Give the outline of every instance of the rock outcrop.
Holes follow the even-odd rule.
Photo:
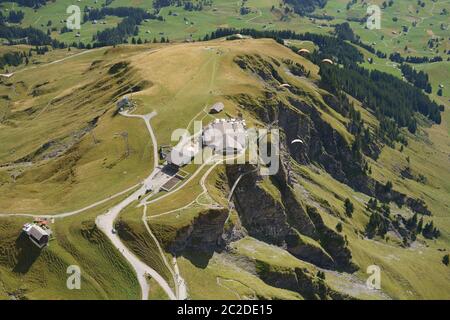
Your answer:
[[[228,215],[228,210],[224,209],[210,209],[199,214],[199,216],[193,220],[191,224],[178,230],[177,231],[176,237],[168,246],[168,250],[175,255],[181,255],[186,250],[205,252],[206,253],[213,252],[219,248],[223,248],[222,236],[224,229],[224,224]]]
[[[305,268],[285,268],[275,267],[261,261],[257,261],[257,266],[258,274],[263,281],[272,286],[298,292],[303,298],[311,300],[337,299],[352,299],[351,297],[333,290],[326,284],[324,280],[311,273],[311,271]]]
[[[234,203],[242,223],[249,235],[259,240],[285,248],[292,254],[301,259],[315,264],[321,267],[340,270],[353,271],[357,269],[351,260],[351,254],[342,237],[334,231],[325,226],[318,213],[309,208],[305,210],[303,205],[295,196],[290,186],[282,183],[280,188],[275,186],[286,178],[284,166],[276,176],[271,178],[273,182],[265,181],[272,184],[273,194],[261,185],[263,178],[254,171],[254,167],[250,165],[227,166],[226,172],[231,186],[242,173],[251,172],[242,177],[233,197]],[[312,241],[305,241],[305,237],[312,239]]]

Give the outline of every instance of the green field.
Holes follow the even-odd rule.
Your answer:
[[[279,9],[280,2],[276,0],[248,0],[245,5],[251,9],[251,13],[244,15],[239,14],[240,3],[233,0],[214,0],[212,6],[205,6],[202,11],[187,11],[179,7],[166,7],[161,9],[160,14],[166,21],[154,21],[144,22],[140,29],[140,38],[149,40],[158,39],[163,35],[172,40],[185,40],[191,37],[195,40],[220,27],[251,28],[264,30],[279,29],[290,29],[299,32],[313,31],[318,32],[326,32],[331,29],[326,26],[318,26],[325,21],[304,18],[297,15],[291,14],[282,19],[283,15]],[[365,43],[374,43],[375,48],[388,53],[398,51],[405,54],[433,56],[444,52],[450,49],[448,39],[444,39],[448,31],[448,16],[439,14],[448,5],[448,1],[440,0],[424,0],[425,7],[421,7],[414,3],[398,0],[381,11],[381,30],[372,30],[364,29],[365,25],[357,22],[350,22],[351,26]],[[24,7],[20,8],[25,14],[25,18],[21,24],[25,26],[32,26],[47,31],[47,21],[52,21],[51,26],[60,29],[64,24],[63,20],[67,19],[66,9],[70,4],[78,5],[82,9],[86,6],[97,8],[101,7],[102,3],[91,0],[79,2],[68,0],[58,0],[36,10]],[[358,2],[346,10],[347,0],[332,0],[322,9],[318,9],[315,13],[320,14],[324,13],[336,18],[327,24],[341,23],[349,17],[362,17],[366,14],[367,4]],[[108,27],[115,26],[120,19],[112,17],[107,17],[106,24],[93,24],[89,22],[82,25],[79,39],[73,32],[59,35],[56,31],[51,35],[58,39],[69,43],[80,40],[84,42],[90,42],[93,34]],[[439,48],[431,50],[427,47],[427,43],[430,38],[441,39]],[[133,1],[131,6],[152,9],[151,4],[143,1]],[[115,0],[109,6],[113,7],[130,6],[130,1]],[[17,5],[13,3],[3,3],[3,10],[19,9]],[[402,26],[409,27],[408,32],[400,34]],[[370,3],[381,5],[382,0],[377,0]],[[398,17],[397,21],[393,21],[392,17]],[[417,23],[415,27],[411,26],[413,22]],[[406,45],[408,50],[404,51]],[[275,10],[271,10],[274,5]]]
[[[214,0],[212,6],[205,6],[202,11],[187,11],[180,7],[163,7],[159,13],[165,21],[150,20],[139,27],[139,34],[136,38],[151,41],[164,37],[174,41],[196,40],[221,27],[248,28],[263,30],[277,30],[290,29],[299,33],[304,32],[327,33],[332,32],[334,24],[346,22],[348,18],[362,18],[366,13],[368,3],[358,1],[346,10],[347,0],[329,0],[323,9],[317,9],[314,13],[318,15],[325,14],[335,18],[330,21],[301,17],[292,13],[285,15],[278,0],[248,0],[245,5],[252,10],[249,14],[243,15],[239,14],[240,2],[233,0]],[[429,57],[440,56],[447,60],[446,52],[450,49],[450,44],[447,37],[449,25],[448,15],[441,14],[442,10],[448,6],[448,0],[424,0],[425,6],[421,7],[416,3],[398,0],[381,10],[381,29],[370,30],[365,27],[365,23],[349,22],[352,28],[362,41],[387,54],[398,52],[404,56],[425,56]],[[65,9],[72,4],[80,6],[82,10],[86,6],[100,8],[103,3],[92,0],[75,1],[71,0],[57,0],[35,10],[24,7],[19,8],[25,12],[25,17],[20,26],[31,26],[44,30],[56,27],[57,31],[52,31],[51,37],[69,43],[77,42],[90,43],[95,33],[117,25],[121,18],[109,16],[102,23],[94,24],[90,21],[81,25],[80,38],[73,32],[59,34],[59,30],[65,25],[64,21],[68,16]],[[442,71],[448,65],[443,62],[435,65],[420,64],[414,66],[421,70],[430,70],[429,74],[433,87],[433,93],[437,92],[437,85],[446,83],[448,89],[448,78],[439,74],[438,69]],[[372,54],[365,53],[366,57],[374,60],[374,64],[363,63],[369,69],[376,69],[401,76],[400,72],[389,59],[380,59]],[[144,1],[132,1],[131,6],[152,10],[152,5]],[[130,1],[115,0],[108,6],[113,7],[130,6]],[[18,4],[6,2],[2,4],[4,10],[18,10]],[[447,89],[442,98],[431,95],[442,103],[447,104],[450,96]],[[429,48],[427,44],[430,39],[437,40],[438,47]],[[377,0],[370,3],[382,6],[383,0]],[[408,27],[408,32],[402,32],[402,27]],[[47,26],[48,21],[52,21],[51,26]],[[398,21],[393,21],[394,16]]]
[[[156,37],[159,41],[162,35],[172,40],[185,40],[191,37],[195,40],[220,27],[252,28],[265,29],[283,29],[288,28],[300,31],[316,30],[314,25],[305,25],[306,19],[292,16],[288,21],[280,21],[280,12],[271,12],[272,5],[278,6],[278,0],[251,0],[246,3],[254,12],[244,16],[239,15],[240,4],[233,0],[215,0],[211,7],[206,6],[203,11],[199,12],[194,11],[190,12],[178,7],[164,7],[159,14],[165,18],[165,22],[153,21],[145,22],[141,25],[139,36],[143,39],[152,40]],[[35,11],[29,8],[20,8],[25,14],[25,18],[21,24],[25,26],[32,26],[47,31],[47,24],[50,19],[53,27],[57,27],[58,31],[66,24],[60,21],[67,19],[66,9],[70,5],[79,5],[82,11],[85,5],[97,8],[101,7],[101,2],[96,3],[92,0],[79,2],[71,0],[59,0],[51,2]],[[94,24],[90,22],[82,24],[80,32],[81,37],[76,37],[75,32],[59,35],[56,31],[51,35],[57,39],[70,43],[79,41],[90,42],[94,33],[116,25],[120,18],[107,17],[106,24]],[[142,1],[133,1],[131,6],[152,9],[151,3]],[[130,6],[130,1],[114,0],[109,7]],[[10,10],[19,8],[16,3],[5,3],[2,8]],[[169,16],[170,11],[176,15]]]

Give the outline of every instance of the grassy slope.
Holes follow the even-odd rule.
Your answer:
[[[115,83],[113,78],[106,73],[108,66],[87,72],[93,61],[107,58],[106,64],[112,64],[115,59],[122,59],[120,51],[110,50],[108,54],[102,49],[77,56],[59,63],[26,68],[7,81],[13,83],[15,92],[5,85],[0,86],[1,93],[9,94],[11,102],[8,121],[0,124],[1,134],[0,158],[2,163],[16,161],[36,150],[47,142],[55,139],[69,144],[74,140],[73,134],[86,127],[91,120],[100,115],[98,123],[92,134],[87,134],[59,161],[38,161],[35,166],[24,168],[8,168],[0,170],[0,183],[2,211],[50,213],[79,208],[102,199],[137,183],[150,172],[152,160],[151,144],[147,130],[143,122],[138,119],[128,119],[120,116],[112,117],[115,99],[105,100],[104,89],[113,94],[129,81],[134,82],[133,78],[125,80],[122,84]],[[123,157],[125,148],[124,141],[115,134],[128,131],[131,153],[128,158]],[[31,92],[40,84],[42,92],[34,98]],[[20,176],[15,180],[11,177],[15,172]],[[36,71],[40,76],[36,78]],[[94,136],[98,143],[94,143]]]
[[[179,257],[178,262],[183,277],[187,282],[191,299],[246,299],[258,296],[265,299],[301,299],[299,295],[290,291],[272,287],[266,284],[256,276],[248,271],[229,261],[226,257],[219,254],[215,254],[210,259],[207,267],[199,267],[190,260],[184,257]]]
[[[0,249],[2,256],[0,263],[0,298],[8,298],[12,295],[23,298],[34,299],[138,299],[140,295],[139,286],[131,268],[118,252],[111,245],[104,235],[97,230],[92,231],[95,217],[115,203],[112,202],[86,212],[81,215],[56,221],[51,227],[55,233],[55,239],[51,241],[50,246],[40,252],[35,247],[28,239],[16,240],[20,233],[22,224],[30,219],[8,218],[1,218]],[[66,270],[69,265],[78,265],[81,270],[81,290],[68,290],[66,286],[67,275]]]
[[[280,59],[288,57],[305,65],[312,73],[313,79],[317,77],[317,67],[283,47],[276,45],[272,40],[248,40],[243,41],[200,43],[162,47],[159,51],[151,51],[145,46],[134,49],[125,46],[108,51],[107,56],[116,61],[129,60],[137,71],[135,76],[152,82],[153,86],[135,95],[139,105],[137,113],[145,113],[155,110],[159,113],[153,120],[159,144],[170,144],[170,134],[173,129],[186,127],[193,118],[202,118],[202,108],[217,101],[225,101],[226,113],[235,114],[237,106],[225,97],[244,92],[257,96],[261,89],[261,82],[255,78],[250,78],[232,62],[235,55],[260,53]],[[316,198],[327,200],[337,211],[342,213],[342,203],[335,195],[353,197],[356,205],[355,220],[344,222],[344,231],[348,238],[357,263],[363,268],[359,276],[364,279],[364,267],[376,261],[387,271],[382,281],[388,295],[398,298],[422,297],[427,298],[446,296],[446,271],[440,262],[440,254],[436,249],[443,246],[448,247],[449,239],[444,235],[436,244],[430,243],[430,248],[420,247],[425,259],[416,259],[419,253],[399,248],[390,243],[386,249],[384,244],[365,241],[357,237],[352,228],[362,229],[368,219],[363,209],[365,199],[348,188],[336,182],[323,173],[316,174],[304,166],[303,171],[309,173],[310,178],[302,181],[303,187]],[[395,186],[401,191],[414,194],[420,192],[430,204],[436,222],[441,230],[449,230],[448,219],[448,183],[445,156],[448,152],[448,123],[428,129],[433,146],[428,142],[426,148],[424,142],[412,142],[403,153],[410,154],[414,169],[427,175],[430,184],[419,186],[414,181],[396,181]],[[201,298],[206,294],[219,298],[234,298],[230,291],[217,283],[217,275],[226,275],[227,279],[240,279],[241,285],[234,283],[226,285],[240,288],[245,296],[253,290],[262,292],[264,296],[294,298],[299,296],[265,286],[257,278],[231,263],[225,264],[226,257],[214,254],[206,269],[200,268],[186,258],[179,258],[181,272],[188,282],[192,298]],[[150,170],[150,151],[147,156],[144,161],[134,154],[119,168],[99,174],[106,179],[99,180],[92,172],[92,179],[74,189],[72,195],[66,195],[66,190],[59,190],[58,198],[81,199],[86,204],[99,197],[99,192],[105,194],[123,189],[132,183],[122,177],[111,184],[111,173],[117,173],[118,178],[135,170],[137,176]],[[146,131],[138,125],[129,125],[135,119],[113,118],[106,115],[95,132],[102,145],[114,146],[117,155],[123,147],[120,142],[111,138],[111,133],[126,129],[136,135],[135,140],[130,138],[130,143],[135,143],[133,150],[151,150]],[[401,162],[404,156],[386,147],[378,164],[372,164],[376,178],[394,180],[395,164]],[[149,208],[149,215],[173,209],[175,199],[189,204],[202,189],[194,186],[163,200],[154,208]],[[74,77],[67,80],[66,86],[74,86],[89,65],[87,55],[69,60],[63,64],[75,68]],[[326,108],[322,116],[338,130],[344,131],[345,120]],[[143,231],[140,219],[141,211],[126,211],[122,218],[134,222],[133,229]],[[308,93],[307,99],[320,99],[312,84],[296,79],[290,79],[299,82]],[[9,196],[21,200],[22,206],[28,203],[23,197],[30,197],[29,193],[18,193],[16,188]],[[338,221],[336,217],[324,214],[324,221],[334,228]],[[96,153],[87,148],[81,153],[87,163]],[[101,59],[103,50],[88,53],[95,59]],[[223,197],[220,190],[212,188],[213,197]],[[364,113],[363,117],[371,122],[377,123],[369,113]],[[89,137],[82,141],[82,145],[93,145]],[[430,260],[437,272],[428,273]],[[424,158],[432,162],[431,169],[426,168]],[[48,198],[48,194],[36,193],[34,197]],[[212,174],[212,180],[207,181],[211,188],[217,175]],[[23,72],[23,81],[30,81],[27,72]],[[0,201],[7,204],[11,201],[6,197]],[[91,163],[94,174],[99,169]],[[68,201],[72,207],[80,202]],[[29,208],[36,208],[36,204],[28,204]],[[92,184],[96,191],[86,188]],[[211,292],[204,291],[207,286],[211,288]],[[64,201],[57,204],[61,206],[67,205]],[[424,283],[417,280],[422,278],[427,279]],[[243,115],[251,121],[250,114]],[[420,148],[428,152],[416,152]],[[161,220],[170,224],[170,219]],[[57,63],[47,69],[56,68]],[[134,183],[140,180],[132,177]],[[48,206],[54,200],[49,199]],[[155,253],[150,249],[146,253]],[[362,198],[361,204],[356,200]],[[448,119],[448,111],[444,116]],[[437,171],[445,173],[437,175]],[[73,218],[79,224],[80,220]],[[67,229],[60,234],[66,234]]]
[[[136,204],[132,204],[123,211],[118,222],[124,222],[131,232],[131,236],[125,236],[119,231],[119,235],[124,243],[139,257],[147,264],[155,270],[162,276],[165,278],[168,283],[173,285],[173,279],[163,260],[160,255],[157,245],[147,231],[142,221],[143,208],[136,208]],[[156,294],[154,291],[152,294]]]
[[[428,49],[426,45],[428,40],[434,36],[445,38],[448,31],[440,29],[440,23],[448,24],[448,16],[440,15],[441,10],[447,6],[447,1],[435,1],[427,0],[421,1],[426,3],[424,8],[418,7],[417,2],[397,0],[394,0],[394,5],[381,10],[381,29],[377,30],[373,30],[365,29],[365,24],[360,25],[357,21],[349,23],[365,43],[371,43],[375,42],[375,48],[388,53],[397,51],[411,55],[420,55],[433,56],[437,53]],[[324,12],[336,18],[333,22],[342,22],[348,17],[355,17],[362,18],[366,13],[367,5],[362,5],[360,0],[357,4],[352,6],[350,10],[346,10],[347,0],[330,0],[323,10],[317,10],[317,12]],[[439,49],[440,55],[445,50],[450,49],[448,40],[444,40]],[[410,27],[409,31],[407,35],[399,35],[403,25]],[[369,3],[381,6],[384,0],[374,0]],[[412,21],[417,21],[417,27],[412,27]],[[404,46],[408,46],[410,52],[404,52]],[[397,22],[392,21],[394,17],[398,18]],[[398,33],[393,35],[392,31]],[[381,36],[385,36],[382,41]]]
[[[344,228],[354,251],[355,260],[362,266],[362,270],[367,266],[375,261],[386,269],[386,274],[384,280],[386,292],[393,297],[402,298],[420,297],[425,298],[446,296],[446,289],[442,280],[445,275],[445,269],[440,263],[440,254],[436,249],[440,246],[447,246],[448,240],[444,235],[440,243],[428,249],[407,250],[396,247],[394,242],[386,248],[381,244],[364,241],[355,235],[352,228],[344,224]],[[148,91],[140,94],[142,99],[148,99],[147,95],[163,92],[167,92],[168,98],[156,101],[160,114],[164,114],[169,107],[168,113],[178,112],[173,108],[179,105],[173,101],[196,101],[198,107],[194,110],[182,110],[188,112],[187,119],[201,110],[204,101],[214,101],[214,98],[209,98],[206,92],[197,93],[194,87],[191,91],[190,82],[183,79],[191,79],[193,84],[197,84],[198,79],[189,73],[185,75],[179,80],[183,83],[182,90],[178,91],[173,99],[171,86],[174,82],[169,71],[166,77]],[[347,223],[362,231],[368,220],[368,216],[362,212],[367,198],[362,195],[355,195],[353,191],[329,178],[325,179],[315,175],[314,179],[320,179],[313,184],[304,183],[310,193],[317,199],[325,199],[338,211],[342,211],[342,201],[336,199],[335,194],[342,197],[346,195],[354,199],[362,199],[360,203],[355,200],[358,213],[355,220]],[[414,182],[397,181],[394,177],[399,175],[398,170],[394,171],[394,164],[399,163],[404,156],[386,147],[378,164],[374,164],[374,175],[382,181],[389,178],[396,182],[400,191],[415,195],[421,186]],[[237,72],[226,69],[230,61],[227,48],[234,45],[230,42],[221,44],[222,54],[215,58],[221,62],[219,68],[227,72],[219,72],[214,83],[221,83],[221,94],[236,92],[233,88],[242,80]],[[157,204],[150,206],[149,214],[158,214],[179,207],[178,202],[182,201],[183,205],[190,203],[200,191],[199,187],[188,192],[179,192]],[[183,51],[185,57],[193,61],[196,67],[197,58],[191,58],[190,51],[195,52],[197,57],[203,55],[203,60],[209,63],[209,55],[218,53],[211,50],[204,49],[205,44],[192,44],[184,46],[177,45],[161,52],[176,62],[177,54],[171,55],[171,51]],[[435,220],[444,231],[449,227],[441,221],[440,216],[445,215],[445,196],[449,193],[446,189],[436,192],[436,185],[423,187],[429,195],[425,200],[429,202],[432,198],[442,194],[438,201],[431,202],[430,206],[435,213]],[[245,48],[233,48],[233,55],[237,52],[244,52],[249,53],[255,49],[268,55],[275,55],[280,54],[272,50],[266,41],[250,41],[252,50],[248,44]],[[180,217],[192,220],[190,212],[196,213],[190,209],[173,213],[166,216],[157,218],[158,223],[165,223],[171,226],[178,226]],[[415,169],[419,172],[425,172],[430,175],[436,176],[436,168],[445,165],[442,158],[446,153],[434,151],[435,160],[429,170]],[[424,260],[418,259],[416,266],[410,263],[398,263],[389,255],[392,251],[404,261],[414,260],[419,251],[424,252]],[[440,271],[432,275],[426,273],[427,268],[425,259],[431,259]],[[421,160],[414,161],[414,148],[419,146],[418,142],[411,142],[410,147],[405,150],[404,154],[411,154],[413,164]],[[247,78],[245,85],[247,91],[256,93],[255,87],[260,85]],[[444,125],[431,127],[433,135],[442,134],[442,130],[446,130]],[[378,122],[367,112],[363,112],[363,116],[368,123],[376,124]],[[157,78],[159,70],[158,65],[152,65],[150,60],[145,60]],[[325,220],[333,227],[337,224],[338,220],[330,216],[324,216]],[[212,187],[215,183],[209,183],[209,189],[214,197],[220,199],[220,191],[216,192]],[[416,277],[427,277],[427,285],[420,285]],[[329,120],[338,130],[340,125],[338,120]],[[446,178],[442,177],[435,184],[445,185]],[[138,61],[142,68],[147,68],[143,58]],[[165,140],[165,135],[159,131],[159,137]],[[220,95],[214,90],[210,90],[211,95]],[[183,127],[188,120],[184,119],[180,126]],[[210,49],[215,47],[213,43],[206,46]],[[435,150],[439,150],[439,146],[429,146]],[[441,141],[446,141],[446,136],[440,136]],[[365,274],[361,271],[360,276],[364,280]],[[204,68],[213,68],[208,63]],[[403,188],[402,184],[406,184],[409,188]],[[226,74],[228,79],[224,78],[221,74]],[[192,268],[189,263],[185,267]],[[446,170],[443,166],[440,170]]]
[[[448,268],[440,262],[444,253],[437,249],[449,249],[448,231],[450,227],[448,213],[450,203],[448,195],[450,188],[449,180],[450,176],[448,169],[449,138],[448,129],[448,109],[444,114],[445,122],[439,126],[435,126],[425,130],[429,140],[411,139],[409,145],[402,153],[397,150],[385,147],[378,161],[371,164],[374,178],[384,182],[391,180],[394,184],[394,188],[402,192],[424,199],[432,211],[434,223],[439,227],[443,235],[436,241],[426,240],[420,236],[418,240],[411,248],[403,249],[398,246],[398,240],[391,236],[388,241],[375,241],[364,239],[358,233],[364,230],[369,218],[365,210],[365,205],[368,199],[365,195],[356,193],[348,187],[337,182],[328,175],[322,172],[303,167],[298,169],[304,178],[300,181],[304,189],[298,191],[304,196],[306,190],[310,197],[325,200],[334,212],[339,212],[340,219],[323,213],[323,218],[329,226],[334,228],[340,220],[344,220],[344,233],[347,237],[355,260],[361,267],[359,274],[362,279],[366,278],[365,269],[372,264],[378,264],[382,270],[382,287],[391,297],[405,299],[416,298],[420,299],[427,298],[448,299],[450,294],[447,284],[449,280]],[[400,178],[400,170],[407,165],[406,156],[410,156],[412,169],[415,174],[422,173],[428,180],[425,185],[412,180]],[[352,219],[346,219],[343,210],[343,199],[349,197],[355,205],[355,213]],[[410,211],[391,205],[392,212],[401,214],[407,217],[413,215]],[[433,267],[433,272],[429,272],[431,263]]]
[[[441,103],[448,106],[450,102],[450,79],[448,73],[449,68],[450,70],[450,61],[444,61],[428,64],[422,64],[416,67],[417,70],[422,70],[428,74],[429,76],[432,87],[433,88],[432,97]],[[437,93],[440,84],[444,86],[442,89],[443,93],[442,96],[438,96]]]
[[[205,114],[201,111],[206,107],[218,101],[224,101],[226,114],[237,115],[237,107],[235,103],[227,98],[227,96],[242,93],[254,94],[259,92],[261,83],[256,79],[250,78],[244,73],[232,61],[237,54],[261,53],[281,59],[284,57],[301,60],[305,65],[316,73],[318,68],[308,61],[296,55],[288,49],[274,45],[274,40],[254,40],[230,42],[219,40],[207,43],[175,44],[151,54],[145,53],[134,56],[132,60],[142,76],[151,81],[154,85],[148,89],[140,92],[135,96],[143,102],[143,108],[137,110],[141,113],[145,113],[155,109],[159,114],[154,120],[158,140],[161,145],[171,143],[171,133],[174,128],[186,128],[191,119],[201,119]],[[174,114],[183,115],[180,117],[173,117]],[[248,116],[250,123],[255,122]],[[209,118],[205,118],[205,122],[212,120]],[[314,87],[310,87],[310,91],[314,91]],[[189,61],[188,65],[182,61]]]

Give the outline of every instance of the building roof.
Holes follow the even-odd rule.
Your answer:
[[[42,246],[47,244],[49,239],[49,234],[47,231],[36,225],[34,225],[28,230],[28,234],[33,241],[36,242],[37,245]]]
[[[185,165],[191,162],[191,161],[200,150],[200,145],[197,144],[191,141],[183,140],[178,145],[173,148],[166,158],[167,162],[175,165],[180,167]]]
[[[192,157],[191,155],[185,154],[184,154],[178,150],[175,149],[171,151],[171,152],[167,157],[166,159],[168,163],[173,164],[180,167],[183,166],[187,164],[191,161]]]
[[[28,223],[24,224],[24,225],[22,229],[24,232],[28,233],[31,228],[32,228],[33,224],[29,223]]]
[[[219,102],[215,104],[210,108],[210,112],[218,113],[222,111],[224,108],[224,104],[221,102]]]
[[[203,136],[204,144],[212,148],[217,152],[223,152],[228,153],[234,151],[241,151],[245,149],[246,143],[246,133],[245,126],[243,121],[231,120],[225,121],[224,119],[215,121],[205,129]]]
[[[244,149],[243,145],[239,142],[236,136],[234,135],[225,134],[222,138],[221,136],[220,139],[216,139],[209,144],[209,147],[213,148],[216,152],[223,153],[229,153],[240,152],[244,150]]]
[[[117,107],[120,108],[125,106],[129,106],[131,102],[130,101],[129,97],[125,97],[123,98],[117,102]]]

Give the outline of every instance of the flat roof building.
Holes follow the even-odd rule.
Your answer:
[[[203,144],[213,149],[216,153],[225,154],[233,154],[241,152],[246,149],[246,135],[245,122],[240,120],[230,119],[232,120],[219,119],[221,120],[216,120],[207,127],[205,129],[203,133]]]
[[[175,146],[167,156],[166,159],[168,163],[176,166],[181,167],[190,163],[195,156],[201,149],[200,143],[194,141],[188,140],[183,140],[176,146]]]

